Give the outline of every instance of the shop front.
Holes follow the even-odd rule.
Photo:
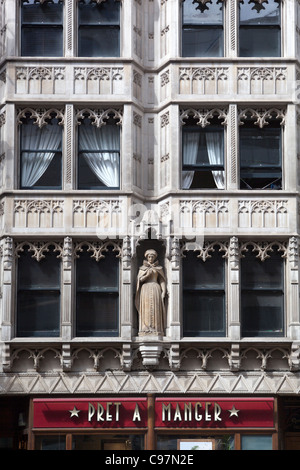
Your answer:
[[[118,397],[35,399],[31,400],[28,450],[102,450],[109,451],[130,450],[134,451],[147,450],[168,451],[221,450],[278,450],[278,423],[277,400],[273,398],[174,397],[148,395],[144,397]]]

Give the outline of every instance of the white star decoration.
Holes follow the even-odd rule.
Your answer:
[[[80,411],[81,410],[77,410],[76,406],[74,406],[73,410],[69,410],[70,414],[70,418],[74,417],[72,416],[79,417],[78,414]]]
[[[238,417],[238,414],[240,410],[237,410],[233,404],[233,406],[231,410],[228,410],[230,414],[229,418],[232,418],[230,417],[234,416]]]

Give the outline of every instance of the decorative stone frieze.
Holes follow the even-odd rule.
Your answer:
[[[28,229],[32,228],[36,229],[41,228],[62,228],[64,222],[63,218],[64,212],[64,200],[60,199],[16,199],[14,202],[14,228],[24,228]]]
[[[21,67],[16,67],[15,74],[16,72],[16,93],[19,94],[58,94],[65,93],[65,77],[66,67],[49,66],[49,67],[44,66],[30,67],[23,66]]]
[[[74,94],[85,94],[108,95],[119,95],[124,94],[124,67],[117,67],[104,66],[100,67],[74,67]]]

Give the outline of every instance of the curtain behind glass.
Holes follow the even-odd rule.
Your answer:
[[[120,167],[119,148],[119,128],[115,125],[106,125],[101,128],[91,125],[93,124],[87,125],[81,124],[80,129],[79,150],[83,155],[89,167],[101,182],[108,187],[119,187],[119,171]]]
[[[207,151],[210,165],[222,165],[223,161],[223,135],[219,132],[207,132],[206,135]],[[212,171],[213,178],[218,189],[224,189],[225,185],[224,176],[224,171]]]
[[[197,161],[197,158],[199,142],[200,134],[196,132],[183,132],[183,141],[184,161],[184,165],[195,165]],[[184,171],[182,177],[183,179],[182,184],[184,189],[189,189],[192,183],[194,175],[194,171]]]
[[[40,178],[45,172],[49,166],[56,152],[61,147],[61,128],[56,124],[51,125],[49,124],[40,129],[39,127],[31,121],[27,124],[23,124],[22,131],[21,145],[22,155],[21,184],[22,187],[31,187],[35,185]]]

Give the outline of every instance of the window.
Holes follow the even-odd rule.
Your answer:
[[[280,120],[275,118],[277,114],[273,113],[264,127],[257,125],[256,117],[247,112],[247,117],[244,122],[240,127],[240,185],[241,189],[282,189],[282,140],[281,138],[282,128]]]
[[[241,302],[242,334],[244,337],[279,336],[283,336],[284,308],[284,266],[282,254],[274,247],[270,257],[262,261],[254,251],[247,251],[241,261]]]
[[[98,261],[91,257],[88,247],[84,247],[76,263],[76,336],[82,337],[85,336],[118,336],[119,332],[119,261],[114,252],[110,249],[106,252],[104,257]]]
[[[213,0],[208,4],[204,4],[199,1],[189,0],[184,0],[182,8],[183,21],[182,36],[182,57],[219,57],[223,56],[223,3],[218,0]]]
[[[182,189],[193,189],[210,188],[225,189],[224,157],[224,127],[220,122],[219,117],[213,116],[205,127],[201,127],[194,117],[190,116],[186,121],[182,129],[182,158],[183,162],[182,171]]]
[[[30,113],[26,113],[24,118],[21,119],[21,133],[20,151],[21,155],[20,168],[20,185],[22,189],[61,189],[62,185],[62,152],[61,148],[62,140],[62,128],[57,117],[54,113],[49,114],[49,118],[46,118],[41,128],[37,123],[36,119],[32,117]]]
[[[225,335],[225,261],[221,253],[216,251],[205,262],[198,258],[194,252],[188,251],[183,261],[183,272],[182,276],[183,288],[183,336],[214,336],[219,337]]]
[[[34,0],[22,0],[21,15],[21,22],[22,26],[21,33],[21,52],[22,56],[58,57],[63,56],[63,5],[62,0],[54,0],[42,2],[37,2]]]
[[[18,261],[17,290],[17,337],[57,337],[60,333],[60,262],[53,247],[49,246],[49,251],[39,262],[34,258],[31,251],[26,246]]]
[[[80,0],[78,7],[78,56],[87,57],[116,57],[120,56],[120,0],[106,0],[98,4],[90,0]]]
[[[120,185],[120,127],[117,123],[115,113],[107,113],[98,125],[94,120],[92,114],[84,113],[79,121],[78,132],[79,143],[78,156],[78,189],[118,189]]]
[[[239,40],[239,55],[242,57],[277,57],[281,55],[281,30],[280,26],[281,20],[281,15],[280,0],[268,0],[268,2],[261,3],[255,0],[240,2],[240,17]]]

